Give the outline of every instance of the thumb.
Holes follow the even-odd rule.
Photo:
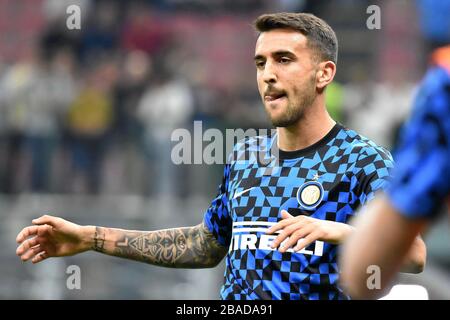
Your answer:
[[[285,219],[292,218],[294,217],[285,210],[282,210],[281,213],[282,218]]]
[[[52,227],[56,227],[57,221],[57,217],[52,216],[48,215],[44,215],[36,219],[33,219],[32,222],[35,225],[42,225],[46,224],[52,226]]]

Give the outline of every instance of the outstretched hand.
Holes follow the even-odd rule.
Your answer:
[[[30,260],[34,263],[38,263],[50,257],[70,256],[90,249],[89,242],[89,238],[84,227],[73,223],[58,217],[44,215],[39,218],[32,220],[33,225],[24,228],[17,236],[16,240],[19,245],[15,253],[24,261]]]

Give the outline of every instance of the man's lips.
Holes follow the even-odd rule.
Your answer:
[[[264,100],[267,101],[274,101],[281,98],[285,97],[286,95],[287,94],[281,92],[279,93],[269,93],[264,95]]]

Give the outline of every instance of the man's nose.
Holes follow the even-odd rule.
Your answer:
[[[277,79],[276,73],[274,67],[271,63],[266,63],[264,70],[263,77],[263,81],[267,83],[267,84],[271,84],[276,83]]]

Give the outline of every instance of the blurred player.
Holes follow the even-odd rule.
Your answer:
[[[376,199],[366,208],[356,224],[356,231],[345,246],[342,258],[342,282],[352,296],[358,298],[375,298],[380,296],[390,282],[404,260],[407,253],[417,236],[440,210],[446,200],[449,205],[450,179],[450,45],[436,50],[432,56],[432,65],[425,77],[416,98],[411,119],[404,128],[396,159],[397,163],[392,183],[383,195]],[[369,290],[366,284],[367,276],[366,270],[369,265],[379,266],[381,271],[381,290]]]
[[[141,261],[160,266],[179,268],[202,268],[215,266],[226,256],[225,280],[221,292],[222,299],[347,299],[338,284],[337,248],[354,229],[346,223],[357,208],[372,198],[375,191],[383,187],[393,162],[389,153],[369,140],[338,124],[329,116],[325,106],[325,89],[335,76],[338,48],[335,33],[324,21],[310,14],[280,13],[260,16],[254,24],[260,33],[256,43],[255,58],[258,88],[266,111],[277,131],[276,135],[247,138],[236,145],[230,161],[225,165],[223,178],[218,194],[205,214],[203,222],[196,226],[155,231],[132,231],[90,226],[80,226],[56,217],[44,216],[33,221],[34,226],[26,227],[16,239],[20,243],[16,253],[24,260],[32,260],[35,264],[49,257],[70,255],[92,249],[110,255]],[[407,262],[420,268],[424,260],[412,254],[413,260]],[[264,161],[256,161],[262,155]],[[418,246],[424,246],[419,239]]]

